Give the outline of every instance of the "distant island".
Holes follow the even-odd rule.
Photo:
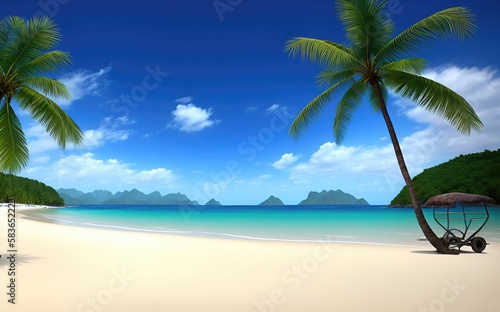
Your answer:
[[[433,196],[445,193],[456,192],[470,193],[489,196],[493,198],[500,203],[500,149],[495,151],[484,150],[484,152],[462,155],[439,165],[426,169],[412,179],[416,190],[417,198],[423,203],[428,199]],[[390,203],[391,207],[411,206],[411,200],[406,185],[395,198]]]
[[[212,198],[213,199],[211,199],[206,203],[204,204],[207,206],[221,206],[222,204],[218,201]]]
[[[69,189],[63,188],[56,190],[67,205],[165,205],[200,205],[197,201],[190,200],[186,195],[179,193],[175,193],[163,195],[156,191],[149,194],[145,194],[137,189],[133,189],[129,191],[118,192],[114,194],[106,190],[97,190],[87,193],[82,192],[73,188]],[[299,205],[369,205],[365,198],[358,199],[352,195],[339,190],[334,191],[332,190],[328,191],[324,190],[318,193],[314,191],[310,192],[307,198],[299,203]],[[283,201],[277,197],[271,195],[269,198],[258,205],[284,205]],[[205,205],[209,206],[221,205],[220,202],[212,198]]]
[[[314,191],[310,192],[307,198],[299,203],[299,205],[370,205],[364,198],[358,199],[352,195],[339,190],[334,191],[332,190],[328,191],[324,190],[319,193]]]
[[[118,192],[114,194],[109,191],[103,190],[98,190],[88,193],[84,193],[75,189],[61,189],[56,190],[64,200],[67,205],[129,205],[133,204],[144,205],[199,205],[198,201],[191,201],[186,195],[179,193],[175,193],[164,195],[163,196],[157,191],[149,194],[145,194],[136,189],[129,191]]]
[[[258,205],[273,205],[275,206],[280,205],[284,205],[284,203],[278,198],[272,195],[270,197]]]

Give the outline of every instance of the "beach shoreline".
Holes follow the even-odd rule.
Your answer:
[[[29,204],[19,203],[0,203],[0,211],[7,210],[11,205],[15,204],[15,206],[16,210],[23,211],[29,210],[48,209],[55,209],[66,208],[66,206],[60,206],[40,205]]]
[[[0,298],[1,311],[160,311],[247,311],[251,312],[270,311],[445,311],[500,311],[500,300],[495,294],[500,274],[500,245],[491,243],[482,255],[467,251],[458,256],[437,255],[431,248],[358,245],[324,242],[316,243],[270,242],[191,237],[151,233],[105,230],[39,222],[17,215],[16,290],[16,305],[10,304],[5,293]],[[6,224],[0,224],[1,251],[0,266],[0,281],[5,284],[10,263],[5,247],[6,237]],[[2,223],[6,223],[6,215],[2,213]]]

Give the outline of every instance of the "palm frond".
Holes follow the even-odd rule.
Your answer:
[[[6,61],[7,56],[9,56],[8,46],[18,35],[21,29],[25,24],[24,20],[22,18],[15,16],[9,16],[0,20],[0,71],[5,74],[9,66],[7,66]]]
[[[68,142],[79,146],[83,141],[83,133],[73,120],[53,101],[36,91],[28,87],[24,87],[18,92],[16,99],[20,104],[20,107],[28,111],[32,117],[44,127],[49,134],[58,144],[63,150]]]
[[[23,19],[19,17],[15,16],[9,16],[0,20],[0,47],[7,45],[7,43],[11,41],[16,37],[20,30],[25,24]]]
[[[301,132],[306,129],[313,120],[319,115],[321,111],[331,98],[333,96],[340,93],[354,83],[351,78],[347,78],[341,81],[340,81],[328,88],[306,105],[297,116],[290,126],[289,133],[292,137],[296,137],[300,136]]]
[[[52,20],[48,17],[36,17],[29,20],[20,30],[16,38],[10,42],[8,42],[5,48],[5,52],[7,53],[6,64],[4,65],[8,66],[7,75],[12,71],[19,68],[35,59],[42,53],[56,45],[60,39],[60,34]]]
[[[69,53],[57,50],[53,50],[40,55],[28,63],[19,68],[17,71],[19,79],[26,77],[34,77],[49,73],[54,73],[62,71],[65,67],[71,64],[71,59]]]
[[[19,79],[19,83],[47,96],[59,98],[69,100],[71,99],[71,95],[67,88],[65,84],[57,80],[52,78],[42,77],[31,77],[20,80]]]
[[[317,80],[316,81],[319,86],[325,85],[329,85],[330,86],[340,81],[350,77],[354,77],[355,76],[357,71],[355,70],[347,70],[345,71],[340,72],[324,71],[320,72],[317,76]]]
[[[355,51],[357,56],[365,58],[370,55],[378,52],[390,39],[394,28],[392,20],[388,14],[384,14],[384,8],[387,6],[388,0],[375,1],[371,0],[359,0],[355,1],[349,0],[338,0],[336,3],[336,10],[339,20],[343,23],[346,33],[346,37],[350,44],[350,47]]]
[[[0,171],[5,171],[11,173],[16,173],[21,171],[27,164],[29,160],[29,154],[25,137],[20,122],[13,109],[10,105],[9,100],[4,99],[0,108]]]
[[[420,75],[425,70],[427,63],[426,59],[420,58],[408,58],[392,62],[381,67],[380,70],[382,72],[385,70],[401,71],[413,74]]]
[[[350,47],[346,47],[345,45],[329,40],[322,40],[326,43],[351,55],[353,55],[353,51]]]
[[[408,53],[412,53],[431,44],[435,40],[453,37],[463,40],[464,39],[472,37],[476,29],[474,22],[475,16],[471,13],[469,9],[462,7],[453,7],[436,13],[418,22],[402,32],[385,45],[378,53],[375,58],[381,61],[385,60],[390,61],[400,58],[404,58]]]
[[[385,83],[403,97],[410,99],[428,111],[444,118],[455,128],[461,133],[465,134],[469,134],[472,129],[479,132],[484,126],[469,103],[461,96],[447,87],[433,80],[420,76],[400,71],[387,70],[385,76]]]
[[[300,55],[304,59],[308,59],[313,62],[314,62],[327,69],[337,71],[341,71],[352,68],[359,62],[350,51],[348,48],[337,43],[335,44],[318,39],[299,37],[290,40],[286,43],[285,52],[287,52],[294,57]]]
[[[366,92],[368,88],[367,84],[362,80],[360,79],[353,84],[345,93],[339,102],[336,109],[336,114],[334,120],[333,127],[333,131],[335,138],[337,144],[341,144],[344,139],[347,126],[351,119],[352,115],[357,107],[361,104],[362,99]]]

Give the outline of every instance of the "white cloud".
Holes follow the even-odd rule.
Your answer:
[[[35,164],[44,164],[49,162],[50,158],[49,156],[40,156],[42,157],[38,157],[31,161]]]
[[[279,110],[280,109],[280,105],[276,104],[274,104],[272,105],[266,109],[266,113],[269,114]]]
[[[58,149],[59,147],[56,142],[46,131],[42,126],[38,124],[34,124],[29,128],[25,132],[26,137],[28,144],[28,149],[30,154],[34,154],[44,152],[50,150]]]
[[[192,103],[193,99],[192,97],[188,96],[186,97],[182,97],[175,100],[175,102],[183,104],[187,104]]]
[[[176,188],[179,177],[170,170],[163,168],[158,168],[147,170],[137,170],[133,169],[131,164],[124,163],[116,159],[106,159],[108,160],[97,159],[93,153],[87,153],[83,155],[72,155],[62,158],[51,164],[42,166],[36,166],[26,169],[23,175],[43,181],[56,188],[65,187],[73,187],[85,191],[92,191],[99,188],[106,189],[113,191],[129,189],[134,187],[140,189],[149,191]]]
[[[297,161],[300,157],[300,155],[295,155],[292,153],[287,153],[283,155],[282,156],[279,160],[274,162],[272,165],[274,168],[279,169],[284,169],[286,168]]]
[[[274,104],[267,108],[266,107],[265,113],[266,115],[273,114],[277,114],[282,116],[287,119],[291,119],[290,121],[294,119],[295,117],[288,112],[288,107],[286,106],[281,105],[277,104]]]
[[[377,176],[383,174],[388,171],[391,172],[396,168],[396,161],[391,145],[387,145],[382,147],[346,146],[340,146],[334,143],[328,142],[320,146],[318,151],[312,154],[308,161],[298,164],[291,169],[291,179],[295,182],[308,182],[316,176],[335,178],[341,178],[348,175],[357,176]]]
[[[106,141],[116,142],[119,141],[124,141],[128,139],[132,132],[132,130],[128,129],[118,129],[121,127],[131,125],[137,123],[133,120],[131,120],[126,116],[125,116],[114,119],[111,117],[106,117],[101,123],[98,129],[95,129],[84,131],[84,142],[83,147],[89,149],[98,147],[104,145]]]
[[[81,99],[88,95],[100,95],[101,89],[105,87],[106,83],[104,79],[105,75],[111,70],[111,67],[106,67],[96,72],[92,72],[88,70],[81,70],[69,73],[60,78],[59,80],[64,83],[67,87],[69,91],[72,96],[72,100],[58,99],[59,98],[54,99],[57,104],[64,108],[69,107],[73,102]]]
[[[246,113],[250,113],[256,110],[257,110],[258,106],[249,106],[245,108],[244,111]]]
[[[177,105],[176,109],[171,112],[174,118],[169,125],[169,127],[185,132],[196,132],[212,126],[221,120],[216,120],[210,119],[212,112],[212,108],[205,109],[198,107],[191,103],[186,105],[182,104]]]

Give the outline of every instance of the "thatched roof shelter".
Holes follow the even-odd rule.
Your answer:
[[[491,205],[496,205],[496,201],[492,198],[487,196],[482,195],[463,193],[459,193],[455,192],[453,193],[448,193],[434,196],[427,200],[424,206],[431,207],[456,207],[458,202],[465,205],[484,205],[482,204]]]

